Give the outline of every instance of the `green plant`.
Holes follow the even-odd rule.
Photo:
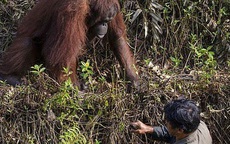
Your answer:
[[[85,137],[81,132],[78,125],[76,124],[75,123],[72,127],[68,127],[65,131],[62,132],[59,139],[60,139],[60,143],[58,144],[86,144],[87,142],[86,138]]]
[[[80,68],[81,66],[81,71],[82,71],[81,75],[83,78],[83,79],[87,80],[85,79],[90,79],[90,77],[91,77],[93,73],[93,69],[91,65],[90,66],[90,61],[88,60],[85,62],[81,61],[81,65]]]
[[[45,68],[41,66],[44,66],[41,64],[39,65],[35,65],[30,68],[32,69],[31,72],[32,73],[39,76],[45,71]]]
[[[56,118],[59,122],[61,127],[62,127],[59,138],[59,143],[62,144],[86,144],[87,142],[85,137],[81,132],[79,127],[78,124],[79,117],[84,113],[80,105],[79,104],[80,98],[78,98],[78,88],[74,86],[70,78],[69,78],[59,86],[59,90],[52,97],[52,98],[46,100],[46,102],[44,105],[44,110],[50,110],[55,111],[53,112],[57,114]],[[67,77],[72,73],[68,68],[64,68],[63,71]]]
[[[78,110],[78,104],[75,103],[77,98],[76,97],[78,94],[78,87],[74,86],[74,85],[71,80],[70,77],[68,77],[72,72],[67,69],[69,68],[64,68],[63,72],[65,73],[64,75],[69,78],[61,84],[59,88],[59,92],[55,94],[55,96],[51,99],[53,103],[53,106],[64,106]]]
[[[214,52],[212,50],[212,46],[207,46],[209,47],[205,48],[201,45],[199,43],[197,39],[196,41],[196,36],[194,35],[192,35],[191,44],[190,42],[191,53],[193,54],[194,64],[195,68],[196,68],[202,71],[201,75],[208,83],[211,77],[212,78],[215,73],[216,73],[216,69],[217,63],[215,59],[214,58]]]
[[[48,75],[44,73],[44,72],[46,68],[45,69],[41,63],[40,65],[36,65],[32,66],[30,71],[32,74],[33,75],[29,75],[27,76],[29,80],[32,80],[30,81],[34,83],[38,83],[38,85],[40,85],[44,86],[44,89],[46,86],[46,89],[51,89],[50,85],[49,87],[49,82],[47,82]]]
[[[173,63],[174,61],[175,66],[174,64],[174,67],[178,67],[180,65],[181,61],[180,59],[176,58],[171,56],[170,58]]]
[[[1,0],[0,2],[7,3],[9,1],[7,0]]]
[[[101,144],[101,141],[98,141],[96,138],[95,144]]]
[[[86,80],[86,84],[88,85],[89,83],[89,85],[92,90],[94,89],[92,76],[93,74],[93,68],[90,64],[90,60],[88,60],[85,62],[81,61],[81,66],[80,64],[81,71],[82,73],[80,74],[83,79]]]

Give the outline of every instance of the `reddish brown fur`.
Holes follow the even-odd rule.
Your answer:
[[[74,73],[70,77],[73,82],[79,85],[76,75],[77,60],[83,49],[87,40],[88,30],[96,23],[105,18],[105,13],[109,13],[110,9],[115,8],[118,12],[120,8],[117,0],[40,0],[38,4],[25,16],[18,28],[17,34],[11,45],[3,55],[2,62],[0,66],[0,74],[5,75],[11,75],[22,76],[32,65],[41,60],[45,65],[50,75],[59,82],[63,82],[66,78],[62,71],[63,67],[68,68]],[[128,79],[133,82],[138,81],[138,77],[134,68],[135,61],[126,41],[125,25],[121,13],[119,12],[109,24],[108,35],[110,40],[111,48],[126,71]]]

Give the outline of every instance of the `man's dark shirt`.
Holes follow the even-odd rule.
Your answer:
[[[156,126],[154,127],[154,131],[152,135],[152,137],[154,140],[158,140],[166,142],[172,144],[176,142],[176,138],[175,137],[170,135],[166,126],[162,125],[163,126]]]

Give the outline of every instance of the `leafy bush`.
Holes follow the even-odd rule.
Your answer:
[[[229,109],[230,105],[229,96],[230,92],[229,59],[229,43],[230,35],[229,10],[230,4],[228,0],[222,1],[202,1],[194,0],[178,1],[164,0],[158,2],[154,0],[132,0],[126,1],[120,0],[125,21],[127,26],[128,40],[137,60],[137,64],[143,85],[140,92],[135,90],[130,93],[126,93],[126,82],[120,79],[122,72],[108,46],[102,47],[99,41],[92,42],[87,52],[87,56],[81,56],[81,66],[78,71],[89,87],[88,92],[82,93],[68,80],[62,84],[59,84],[44,73],[46,69],[41,65],[34,65],[24,80],[25,85],[12,87],[3,82],[0,87],[0,143],[97,143],[153,143],[151,139],[133,134],[128,130],[129,122],[139,119],[151,125],[163,124],[162,117],[163,105],[169,101],[182,95],[190,99],[194,99],[200,105],[202,119],[208,124],[215,143],[229,143],[229,133],[230,119]],[[37,1],[31,0],[1,0],[0,5],[0,41],[1,51],[7,48],[16,32],[17,24],[26,13]],[[68,69],[63,69],[67,76],[71,73]]]

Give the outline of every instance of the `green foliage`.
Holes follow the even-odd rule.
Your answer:
[[[64,68],[66,67],[63,68],[64,76],[69,77],[73,72],[68,69],[70,68]]]
[[[101,142],[97,140],[96,139],[95,144],[101,144]]]
[[[35,65],[31,67],[32,70],[31,71],[32,73],[39,76],[45,71],[45,67],[41,67],[44,65],[41,64],[39,65]]]
[[[174,65],[176,65],[173,67],[178,67],[180,65],[181,61],[180,59],[176,58],[175,58],[171,56],[170,58],[173,63],[174,61]]]
[[[150,124],[162,124],[162,106],[168,101],[181,95],[183,95],[195,100],[199,103],[205,116],[203,117],[210,127],[211,132],[215,143],[228,143],[229,139],[229,85],[229,73],[218,73],[217,68],[220,68],[219,58],[223,61],[224,68],[228,70],[230,66],[230,62],[228,58],[230,34],[229,29],[229,0],[221,1],[212,1],[192,0],[181,1],[165,0],[161,1],[151,0],[128,0],[130,1],[121,0],[125,19],[129,43],[137,60],[139,73],[144,85],[141,90],[145,92],[135,91],[129,94],[125,92],[126,83],[118,79],[112,74],[119,73],[120,67],[116,64],[112,69],[110,63],[113,60],[111,54],[107,52],[107,44],[104,49],[99,49],[96,44],[92,46],[95,49],[88,51],[85,59],[91,59],[80,63],[81,78],[85,80],[90,87],[88,92],[83,94],[74,86],[69,78],[64,83],[59,84],[43,72],[46,70],[42,65],[37,65],[33,66],[29,75],[25,85],[14,87],[3,85],[0,86],[0,122],[0,143],[74,143],[94,143],[98,144],[107,143],[115,143],[119,144],[128,143],[154,143],[130,133],[127,127],[130,122],[137,119],[144,120]],[[16,33],[16,25],[20,20],[33,5],[35,0],[2,0],[0,3],[0,35],[1,51],[7,47]],[[63,68],[66,78],[73,73],[67,68]],[[93,73],[93,69],[103,69],[103,72],[96,75]],[[97,59],[102,56],[102,60]]]
[[[197,63],[199,60],[202,64],[201,59],[204,58],[203,62],[207,60],[206,65],[216,64],[222,64],[227,61],[228,53],[228,44],[230,40],[228,37],[229,28],[229,24],[228,19],[230,12],[228,7],[229,3],[221,1],[197,1],[199,0],[191,1],[192,0],[184,1],[173,1],[165,0],[161,2],[164,7],[163,12],[163,25],[166,29],[161,43],[162,47],[167,47],[166,55],[163,55],[165,59],[169,58],[176,66],[180,66],[193,68],[195,59],[193,58],[198,58]],[[198,53],[196,50],[195,54],[201,54],[202,56],[193,57],[191,54],[194,54],[194,49],[191,49],[190,42],[192,36],[196,36],[196,47],[200,47]],[[203,53],[209,53],[209,58],[205,57]],[[177,60],[181,60],[180,65],[178,63],[180,62]],[[162,50],[161,54],[165,54]],[[208,51],[204,51],[205,48]]]
[[[95,88],[95,86],[93,84],[93,77],[92,79],[93,72],[93,68],[90,64],[90,60],[88,60],[85,62],[81,61],[81,65],[80,66],[81,70],[81,74],[80,74],[82,78],[86,81],[86,85],[89,85],[91,90],[94,90]],[[101,77],[102,82],[103,81],[103,77]]]
[[[90,80],[92,75],[93,75],[93,69],[91,65],[90,66],[90,61],[88,60],[85,62],[81,61],[81,66],[80,64],[81,69],[81,73],[82,71],[81,76],[84,78],[82,79],[88,80],[86,79]]]
[[[59,87],[59,91],[55,94],[54,94],[52,98],[47,100],[44,109],[51,109],[55,111],[58,115],[57,114],[57,119],[61,124],[62,128],[63,127],[59,137],[60,143],[61,144],[86,144],[86,139],[84,135],[81,132],[77,121],[81,115],[83,111],[80,105],[79,104],[80,99],[76,96],[78,96],[78,91],[77,87],[74,87],[70,79],[68,79]]]
[[[198,40],[197,40],[195,35],[192,35],[190,46],[191,50],[191,55],[193,55],[194,63],[195,70],[196,69],[202,70],[202,77],[208,82],[216,73],[217,62],[216,61],[214,58],[214,52],[212,50],[212,46],[208,46],[207,48],[203,48],[200,44],[199,46]]]
[[[69,78],[58,87],[58,92],[54,93],[52,97],[48,99],[46,99],[42,107],[43,111],[47,111],[51,111],[54,115],[52,119],[56,119],[60,123],[60,127],[62,127],[59,138],[59,143],[62,144],[86,144],[86,139],[84,135],[82,134],[80,129],[78,125],[78,121],[79,117],[83,114],[83,111],[79,103],[81,99],[78,96],[78,88],[73,85],[70,78]],[[35,69],[32,72],[36,75],[41,75],[45,69],[40,66],[42,65],[36,65],[31,68]],[[67,68],[63,68],[63,71],[67,77],[73,73]],[[49,112],[48,113],[48,117],[52,117],[52,114],[49,114]]]
[[[1,0],[2,3],[7,3],[9,1],[7,0]]]
[[[87,144],[87,141],[83,134],[81,132],[78,125],[74,124],[72,127],[68,127],[65,131],[61,132],[60,139],[59,137],[60,141],[59,144]]]
[[[78,99],[77,97],[78,93],[78,88],[75,86],[73,84],[69,76],[68,79],[59,86],[59,90],[58,93],[54,94],[54,95],[49,101],[51,107],[59,107],[59,106],[72,109],[75,111],[79,110]],[[64,68],[64,71],[67,76],[73,72],[69,72],[68,69]]]

